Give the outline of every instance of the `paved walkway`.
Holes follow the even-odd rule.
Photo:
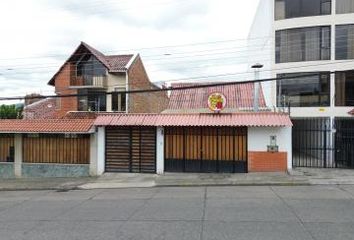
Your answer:
[[[154,187],[181,186],[218,186],[267,185],[279,186],[300,185],[354,185],[354,170],[336,169],[320,169],[298,168],[288,173],[258,173],[236,174],[203,174],[181,173],[167,173],[163,175],[145,174],[106,174],[97,178],[62,178],[40,179],[22,179],[0,180],[0,190],[12,190],[59,189],[63,190],[70,189],[90,189],[129,188],[133,187],[137,188]]]
[[[341,186],[317,186],[256,186],[180,187],[113,189],[76,190],[66,192],[48,191],[0,191],[0,240],[7,240],[120,240],[154,240],[158,239],[171,240],[327,240],[354,240],[354,186],[349,185]]]

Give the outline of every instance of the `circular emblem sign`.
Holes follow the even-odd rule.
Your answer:
[[[226,104],[226,98],[223,94],[219,93],[213,93],[209,95],[208,100],[208,105],[209,109],[215,112],[219,112],[225,108]]]

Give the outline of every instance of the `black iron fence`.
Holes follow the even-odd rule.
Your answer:
[[[293,167],[333,168],[354,168],[354,119],[346,118],[336,118],[333,125],[329,118],[304,118],[302,119],[292,119],[293,125],[293,132],[292,136],[293,146]]]

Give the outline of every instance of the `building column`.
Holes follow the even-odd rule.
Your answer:
[[[15,134],[14,143],[14,152],[15,150],[14,157],[14,172],[16,177],[21,177],[22,175],[22,171],[23,153],[23,142],[22,134]]]
[[[90,171],[90,175],[93,176],[97,176],[97,155],[98,157],[97,150],[97,133],[95,133],[90,135],[90,165],[89,167]]]
[[[105,131],[104,127],[98,127],[95,133],[90,136],[90,175],[93,176],[99,176],[103,174],[104,173],[105,163]]]
[[[156,170],[157,174],[163,174],[164,172],[164,129],[163,127],[159,127],[155,130],[157,131],[156,144]]]

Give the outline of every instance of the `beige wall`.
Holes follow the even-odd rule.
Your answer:
[[[126,87],[126,74],[124,73],[115,74],[107,73],[107,87],[106,91],[108,92],[112,92],[118,87]],[[112,106],[111,101],[112,97],[111,95],[107,95],[106,98],[106,102],[107,106],[106,109],[108,112],[112,111]]]

